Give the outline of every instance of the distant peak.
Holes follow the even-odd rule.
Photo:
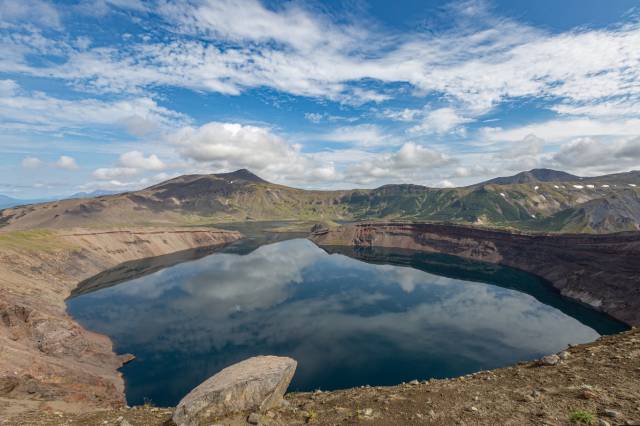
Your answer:
[[[217,177],[225,179],[236,179],[254,182],[266,183],[266,181],[253,173],[247,169],[240,169],[232,172],[216,174]]]
[[[478,185],[491,184],[505,185],[512,184],[532,183],[541,182],[551,182],[574,181],[580,180],[581,178],[566,172],[543,168],[538,168],[523,172],[521,172],[513,176],[501,177],[495,178],[481,183]]]

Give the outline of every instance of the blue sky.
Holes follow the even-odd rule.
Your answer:
[[[388,183],[409,182],[433,186],[462,185],[535,167],[550,167],[586,175],[640,169],[640,12],[635,1],[568,0],[564,1],[336,1],[318,2],[239,0],[111,0],[89,1],[0,0],[0,193],[22,198],[61,195],[97,189],[126,190],[144,187],[179,174],[222,172],[245,167],[274,182],[309,188],[372,187]]]

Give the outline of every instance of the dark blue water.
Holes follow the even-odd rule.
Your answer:
[[[561,297],[539,278],[516,270],[460,260],[446,256],[384,251],[330,254],[301,238],[257,247],[234,246],[225,253],[218,253],[69,299],[68,310],[85,327],[112,337],[117,353],[134,353],[137,359],[123,367],[128,402],[136,405],[148,400],[162,406],[175,404],[191,389],[226,366],[258,354],[288,355],[300,362],[290,390],[334,389],[363,385],[383,385],[418,379],[450,377],[531,359],[563,349],[567,344],[592,341],[600,335],[625,330],[624,325]],[[148,272],[149,265],[131,265],[127,268],[133,275]]]

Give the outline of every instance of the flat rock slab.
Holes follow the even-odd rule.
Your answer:
[[[251,411],[264,411],[279,405],[295,372],[297,361],[287,357],[267,356],[256,356],[225,368],[196,387],[180,401],[173,416],[173,421],[179,426],[192,426],[209,424],[217,418],[221,418],[233,413]]]

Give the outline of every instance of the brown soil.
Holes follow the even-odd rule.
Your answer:
[[[377,425],[571,425],[571,415],[581,411],[593,416],[593,424],[628,425],[640,425],[640,328],[619,335],[603,337],[592,343],[569,348],[567,358],[552,366],[542,366],[534,362],[522,363],[516,366],[489,371],[484,371],[454,379],[404,384],[391,387],[366,387],[330,392],[294,393],[286,395],[287,406],[262,415],[262,425],[331,425],[352,424]],[[8,425],[121,425],[123,419],[132,425],[171,425],[171,410],[151,407],[139,407],[77,415],[71,415],[53,411],[28,414],[8,421]],[[220,425],[246,425],[247,412],[218,421]]]

